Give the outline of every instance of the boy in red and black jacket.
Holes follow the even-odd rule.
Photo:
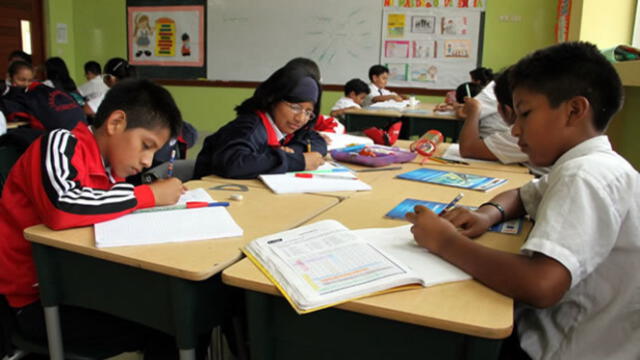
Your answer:
[[[92,128],[80,121],[72,130],[60,129],[46,133],[32,144],[13,167],[5,184],[0,202],[0,294],[5,296],[10,306],[16,310],[18,326],[35,331],[33,337],[46,339],[39,301],[38,282],[30,244],[23,236],[23,230],[30,226],[42,223],[55,230],[89,225],[119,217],[140,208],[172,204],[177,201],[183,190],[180,180],[173,178],[158,181],[149,185],[134,186],[123,181],[124,177],[136,174],[150,165],[155,151],[162,147],[169,139],[176,136],[182,124],[181,115],[172,97],[165,89],[146,80],[132,80],[119,83],[110,90],[100,108]],[[79,329],[65,329],[65,325],[74,324],[73,315],[64,315],[62,324],[65,340],[80,339],[91,332],[91,321],[83,321]],[[135,343],[136,336],[148,330],[126,324],[123,328],[140,330],[122,345],[124,350],[145,348],[139,343]],[[116,318],[113,328],[116,336],[125,321]],[[104,327],[106,314],[99,314],[101,320],[92,327]],[[81,318],[90,319],[85,309]],[[138,338],[148,340],[146,333]],[[60,311],[74,312],[63,307]],[[36,326],[39,320],[43,326]]]

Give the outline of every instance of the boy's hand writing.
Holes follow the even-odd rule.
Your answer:
[[[450,222],[454,227],[462,229],[460,233],[468,237],[474,238],[479,236],[486,232],[493,223],[487,214],[476,211],[471,211],[465,208],[458,207],[443,214],[442,217]]]
[[[465,101],[463,107],[462,106],[462,111],[464,114],[466,119],[473,118],[479,118],[481,106],[480,102],[474,98],[466,97],[465,96]]]
[[[149,185],[153,192],[155,200],[156,206],[171,205],[176,203],[181,195],[185,191],[182,182],[177,178],[173,177],[171,178],[158,180]]]
[[[305,161],[305,170],[315,170],[325,162],[322,155],[319,153],[314,151],[312,152],[307,152],[303,153]]]
[[[410,212],[406,214],[406,219],[412,223],[411,230],[417,243],[437,255],[440,249],[457,234],[457,230],[450,222],[439,216],[424,206],[418,205],[414,208],[414,212]]]

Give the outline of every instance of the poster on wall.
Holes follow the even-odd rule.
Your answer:
[[[194,78],[206,76],[206,51],[205,26],[206,13],[204,0],[198,1],[176,1],[174,5],[169,2],[163,2],[161,6],[148,5],[150,1],[136,0],[128,0],[127,5],[127,29],[128,59],[130,63],[138,68],[141,76],[155,78]]]
[[[469,71],[479,66],[482,47],[482,40],[486,0],[383,0],[383,16],[380,63],[390,68],[389,85],[401,87],[424,87],[432,89],[451,89],[466,81],[469,81]]]

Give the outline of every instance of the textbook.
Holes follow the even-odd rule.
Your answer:
[[[179,242],[228,237],[243,236],[243,231],[234,220],[224,206],[204,207],[180,209],[169,209],[163,206],[147,209],[143,212],[135,212],[116,219],[95,224],[94,228],[96,247],[101,248],[105,247],[139,245],[174,242]],[[214,202],[211,197],[203,188],[187,191],[179,200],[177,204],[186,204],[190,202]]]
[[[347,168],[327,162],[316,170],[310,171],[290,172],[282,174],[268,174],[260,175],[259,177],[275,194],[315,192],[360,191],[372,190],[371,186],[358,179],[356,175]]]
[[[408,198],[404,200],[386,214],[387,217],[397,219],[405,219],[406,212],[413,212],[416,205],[422,205],[428,208],[437,214],[441,213],[447,205],[446,203],[435,202]],[[519,234],[522,228],[523,223],[522,219],[513,219],[511,220],[496,224],[489,228],[489,231],[508,234]],[[478,207],[468,206],[464,206],[469,209],[474,211]]]
[[[397,175],[398,178],[436,184],[486,192],[502,185],[507,182],[507,179],[488,177],[478,175],[430,169],[431,168],[421,168],[403,174]]]
[[[336,220],[324,220],[319,222],[256,239],[244,247],[243,252],[275,285],[298,313],[303,314],[367,296],[412,288],[470,279],[469,275],[417,245],[408,225],[402,227],[351,231]]]

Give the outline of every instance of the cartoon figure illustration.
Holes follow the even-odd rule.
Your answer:
[[[182,56],[189,56],[191,55],[190,46],[190,38],[188,34],[187,33],[183,33],[181,37],[182,42],[183,42],[181,50]]]
[[[143,13],[136,15],[135,20],[135,26],[134,30],[133,37],[138,48],[138,50],[134,56],[139,57],[142,55],[151,56],[151,52],[149,48],[151,44],[151,40],[150,38],[153,34],[153,30],[149,24],[149,17]]]

